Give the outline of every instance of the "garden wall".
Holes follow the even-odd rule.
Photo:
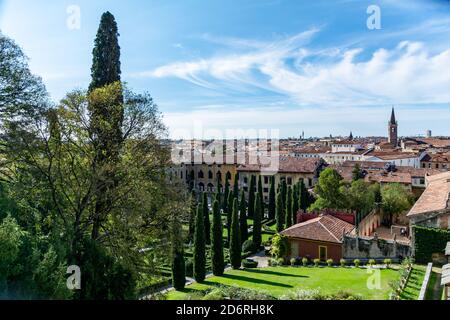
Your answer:
[[[360,237],[345,235],[343,239],[343,257],[346,259],[383,259],[387,258],[394,259],[402,259],[411,255],[411,246],[403,244],[394,241],[375,238]]]

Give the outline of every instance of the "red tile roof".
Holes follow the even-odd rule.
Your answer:
[[[320,241],[338,243],[342,243],[343,232],[348,233],[354,229],[353,225],[330,215],[323,215],[319,217],[293,226],[281,232],[282,235],[293,238],[297,238]]]
[[[279,163],[278,172],[283,173],[315,173],[316,171],[322,163],[322,160],[315,158],[299,158],[284,156],[280,156]],[[251,164],[247,165],[243,165],[239,166],[237,170],[241,172],[258,172],[265,167],[257,164]]]

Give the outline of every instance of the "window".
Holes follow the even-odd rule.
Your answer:
[[[327,259],[327,247],[323,246],[319,246],[319,259],[322,261],[326,261]]]
[[[243,179],[245,184],[249,183],[248,182],[248,178],[247,177],[243,177],[245,178]]]
[[[218,181],[222,181],[222,175],[220,171],[218,171],[217,174],[217,179]]]
[[[292,185],[292,178],[290,177],[287,178],[287,183],[288,185]]]
[[[213,175],[212,171],[209,171],[208,174],[208,179],[211,179],[209,180],[213,179]]]
[[[269,189],[267,188],[263,188],[263,192],[266,193],[270,192],[269,191]]]
[[[246,192],[248,192],[248,187],[244,187],[243,190]]]
[[[269,177],[268,176],[264,176],[264,184],[268,184],[269,182]]]
[[[203,171],[200,170],[198,173],[198,177],[199,179],[203,179],[204,178],[204,174]]]

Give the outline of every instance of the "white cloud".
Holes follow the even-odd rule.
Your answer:
[[[285,39],[268,43],[248,40],[230,39],[222,41],[232,46],[246,46],[248,51],[185,62],[177,62],[159,67],[153,70],[134,75],[141,77],[176,77],[203,87],[220,91],[229,89],[247,91],[249,87],[260,88],[284,94],[301,105],[338,106],[348,106],[382,104],[417,104],[446,103],[450,102],[450,53],[447,48],[433,53],[421,42],[402,41],[392,48],[380,48],[369,55],[361,48],[335,49],[337,48],[311,49],[305,46],[318,29],[313,29]]]

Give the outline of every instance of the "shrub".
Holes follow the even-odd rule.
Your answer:
[[[216,288],[211,291],[204,296],[203,300],[259,300],[273,300],[275,298],[264,292],[259,292],[259,291],[232,286],[228,287],[223,286]]]
[[[269,262],[269,266],[274,266],[274,267],[278,266],[278,261],[275,259],[270,259]]]
[[[392,260],[390,259],[384,259],[384,263],[386,266],[386,268],[390,268],[391,263],[392,265]]]
[[[251,259],[245,259],[244,261],[243,259],[242,266],[245,268],[257,268],[258,264],[258,262]]]
[[[346,265],[346,260],[344,259],[340,259],[340,263],[341,267],[345,267]]]
[[[302,260],[303,267],[304,265],[306,267],[307,266],[309,261],[308,262],[308,258],[304,257]]]
[[[333,263],[334,263],[333,259],[328,259],[327,262],[328,267],[332,267]]]
[[[297,261],[295,258],[291,258],[290,261],[291,266],[295,266]]]
[[[313,262],[315,267],[318,267],[320,263],[320,259],[314,259]]]
[[[275,257],[275,258],[279,258],[283,257],[287,254],[288,250],[288,241],[286,237],[282,235],[278,234],[277,234],[273,237],[272,242],[272,244],[271,255]]]
[[[285,259],[283,258],[279,258],[278,257],[277,262],[279,266],[283,266],[285,263]]]
[[[255,250],[255,246],[253,240],[250,239],[245,241],[242,246],[242,252],[246,253],[249,252],[253,253],[257,250]]]
[[[358,259],[356,259],[352,262],[354,262],[355,267],[359,267],[361,263],[362,262]]]
[[[372,267],[373,266],[377,263],[376,262],[374,259],[370,259],[368,262],[368,265]]]

